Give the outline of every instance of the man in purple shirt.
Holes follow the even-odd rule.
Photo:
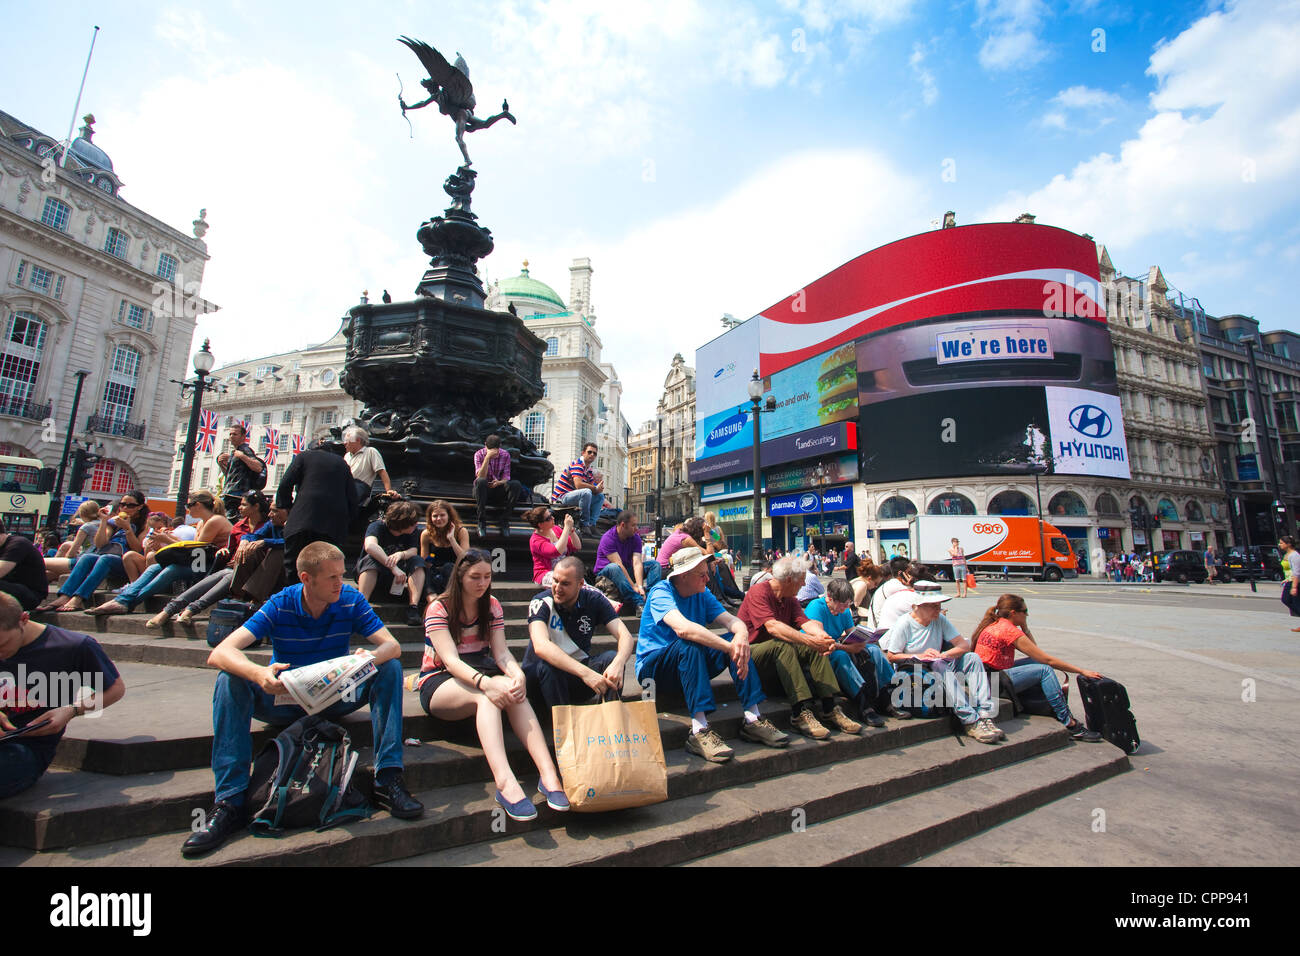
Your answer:
[[[502,537],[508,537],[510,517],[514,507],[522,492],[522,484],[517,480],[511,479],[511,460],[509,451],[501,448],[500,435],[490,433],[485,440],[485,446],[477,451],[474,458],[475,474],[472,491],[477,505],[477,530],[480,538],[486,537],[486,512],[489,495],[498,502],[505,501],[498,521]]]
[[[629,510],[618,513],[615,526],[607,530],[600,539],[593,571],[599,577],[606,577],[615,584],[625,602],[635,603],[638,613],[644,607],[646,591],[662,578],[662,570],[657,561],[645,562],[642,552],[643,543],[637,529],[635,516]]]

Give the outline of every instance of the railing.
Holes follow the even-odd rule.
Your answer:
[[[0,414],[23,418],[35,421],[42,421],[50,416],[52,408],[51,403],[37,404],[27,400],[21,401],[0,397]]]
[[[145,432],[145,423],[132,423],[126,420],[93,414],[87,418],[86,428],[88,432],[105,434],[137,440],[143,440]]]

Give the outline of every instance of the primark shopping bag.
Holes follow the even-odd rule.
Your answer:
[[[599,812],[646,805],[664,801],[667,797],[666,765],[654,701],[617,701],[583,706],[569,705],[553,707],[555,752],[566,795],[574,811]]]

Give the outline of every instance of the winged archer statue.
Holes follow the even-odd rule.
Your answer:
[[[502,119],[508,119],[513,125],[518,122],[509,110],[508,102],[503,100],[501,112],[484,119],[473,115],[476,104],[467,64],[458,52],[455,64],[450,64],[438,51],[422,41],[403,36],[398,39],[416,54],[429,76],[420,81],[430,95],[422,102],[407,105],[399,91],[399,102],[403,115],[409,110],[420,109],[436,101],[441,113],[452,118],[456,125],[455,138],[464,158],[466,167],[472,165],[464,140],[464,134],[490,127]]]

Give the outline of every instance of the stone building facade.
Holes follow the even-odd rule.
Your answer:
[[[612,364],[601,360],[603,344],[596,330],[597,321],[591,301],[591,278],[593,271],[589,258],[577,258],[570,267],[570,296],[568,305],[551,286],[531,277],[526,260],[520,274],[490,284],[485,307],[498,311],[513,310],[546,345],[542,364],[543,396],[538,403],[511,421],[542,451],[548,452],[557,474],[576,458],[587,441],[596,442],[599,452],[594,467],[604,475],[607,506],[622,507],[627,503],[627,446],[630,430],[621,410],[622,385]],[[550,488],[537,488],[537,494],[549,494]]]
[[[0,111],[0,331],[0,452],[39,459],[49,468],[59,465],[79,378],[83,387],[72,434],[75,442],[101,456],[89,473],[82,493],[105,499],[135,488],[162,497],[172,470],[179,381],[190,375],[189,360],[197,315],[217,309],[199,295],[208,253],[203,237],[208,227],[202,211],[188,235],[156,219],[123,199],[123,184],[108,155],[94,141],[94,118],[87,115],[79,137],[65,150],[57,139]]]

